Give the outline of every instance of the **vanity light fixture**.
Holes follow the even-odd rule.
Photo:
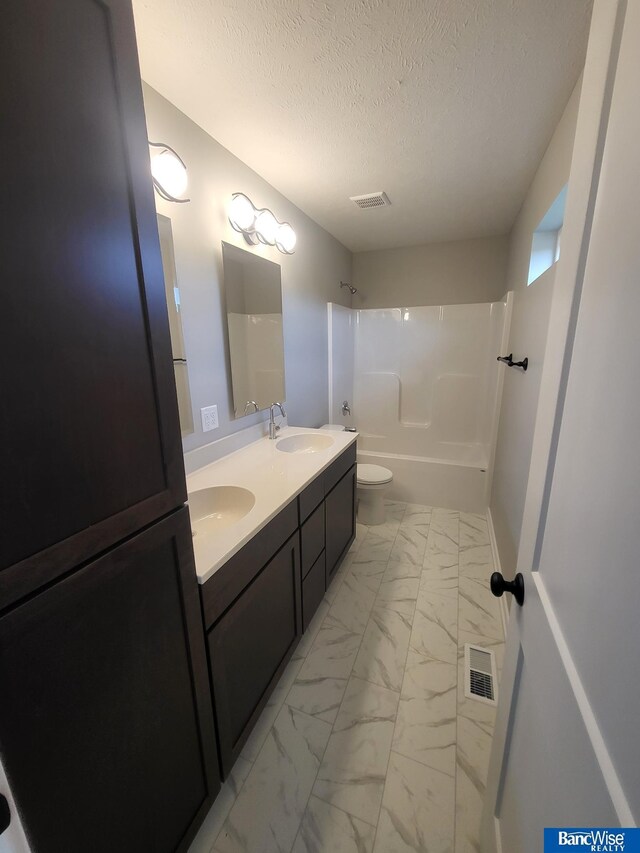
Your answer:
[[[291,254],[294,252],[297,238],[294,229],[287,223],[281,223],[278,227],[276,234],[276,246],[284,253]]]
[[[296,242],[296,233],[289,223],[280,223],[268,208],[257,209],[246,195],[242,193],[234,193],[229,207],[228,216],[230,223],[235,230],[243,234],[246,241],[251,245],[263,244],[275,246],[283,253],[290,254],[294,253]]]
[[[156,150],[151,153],[151,169],[153,184],[156,191],[164,200],[177,203],[186,203],[191,199],[181,197],[186,190],[188,182],[187,167],[176,151],[166,144],[148,141],[149,147]]]
[[[263,243],[269,245],[274,245],[276,241],[276,233],[279,224],[271,211],[267,209],[263,209],[257,215],[255,221],[255,232],[259,240]]]

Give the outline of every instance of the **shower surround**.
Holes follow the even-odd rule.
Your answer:
[[[391,468],[394,478],[389,493],[390,498],[474,512],[486,510],[492,468],[504,366],[495,359],[506,350],[512,295],[499,302],[457,305],[352,310],[333,305],[329,311],[330,404],[332,422],[342,422],[337,399],[353,399],[351,422],[359,429],[358,460]],[[345,355],[353,351],[352,374]]]

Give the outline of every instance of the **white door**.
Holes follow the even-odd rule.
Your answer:
[[[561,256],[557,271],[518,564],[526,582],[524,607],[512,603],[500,700],[483,819],[483,853],[542,853],[544,827],[636,826],[640,811],[640,397],[640,2],[596,1],[580,105]]]

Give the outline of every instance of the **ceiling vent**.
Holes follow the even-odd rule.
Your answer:
[[[354,202],[360,209],[367,209],[390,205],[391,203],[385,192],[378,192],[362,195],[350,197],[350,200]]]
[[[465,644],[465,696],[495,706],[497,700],[495,655],[492,651],[470,644]]]

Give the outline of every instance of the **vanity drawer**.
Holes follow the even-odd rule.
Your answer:
[[[221,567],[217,570],[213,576],[201,586],[201,596],[204,622],[207,629],[219,618],[268,561],[292,535],[298,529],[298,511],[297,504],[294,499],[271,521]]]
[[[338,459],[329,466],[324,473],[324,489],[327,495],[356,462],[356,441],[338,457]]]
[[[300,523],[302,524],[323,500],[325,493],[323,476],[319,475],[301,492],[298,498],[299,502]]]
[[[320,504],[304,523],[301,528],[301,559],[302,577],[304,578],[308,573],[325,547],[325,520],[324,505]]]
[[[316,561],[303,581],[302,590],[302,594],[303,604],[302,608],[303,626],[303,632],[306,630],[318,607],[323,598],[325,591],[325,553],[323,551]]]

